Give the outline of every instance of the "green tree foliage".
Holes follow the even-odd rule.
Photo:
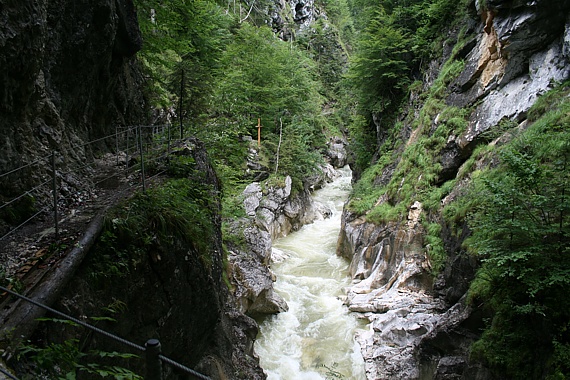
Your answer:
[[[298,35],[296,43],[301,49],[306,49],[307,53],[316,63],[316,68],[320,80],[323,85],[321,92],[329,99],[333,102],[338,96],[342,77],[347,67],[347,52],[341,39],[339,31],[336,27],[325,19],[321,18],[314,23],[312,28]]]
[[[323,97],[319,94],[320,84],[317,79],[315,63],[300,49],[275,37],[268,27],[256,27],[244,22],[234,32],[234,37],[225,50],[218,75],[219,80],[212,103],[213,117],[205,130],[194,132],[205,141],[219,168],[224,167],[229,175],[234,167],[234,180],[239,180],[248,143],[242,141],[241,136],[250,136],[257,140],[257,121],[262,120],[262,149],[260,153],[265,157],[264,165],[273,171],[276,167],[277,149],[280,148],[280,172],[291,175],[298,184],[312,173],[319,161],[313,152],[324,146],[323,122],[320,116]],[[280,135],[283,144],[279,147]]]
[[[152,93],[155,104],[184,117],[184,128],[204,141],[224,185],[224,189],[232,193],[240,191],[240,187],[248,178],[244,176],[249,145],[246,137],[257,138],[257,120],[261,118],[263,142],[259,157],[267,171],[273,173],[277,167],[277,156],[280,155],[279,173],[292,175],[297,185],[313,172],[320,159],[317,154],[324,145],[323,129],[326,123],[320,114],[323,102],[322,87],[315,62],[298,45],[278,39],[270,28],[251,24],[259,19],[256,15],[265,5],[258,3],[253,6],[227,3],[228,9],[224,10],[212,0],[177,0],[165,3],[157,0],[138,0],[139,18],[144,38],[144,50],[141,55],[153,86]],[[236,9],[253,9],[249,17]]]
[[[204,183],[202,173],[195,171],[195,179],[182,178],[170,180],[161,186],[137,193],[130,199],[112,210],[94,254],[92,265],[94,278],[100,278],[128,275],[135,264],[152,249],[164,249],[179,250],[183,247],[191,247],[199,254],[205,265],[211,264],[210,251],[210,244],[214,231],[212,215],[216,207],[213,201],[212,189]]]
[[[316,3],[325,10],[331,24],[338,30],[338,34],[342,43],[347,45],[346,47],[348,51],[351,51],[352,44],[354,39],[355,30],[354,23],[348,0],[321,0]]]
[[[238,119],[248,125],[252,135],[258,133],[255,128],[257,118],[262,118],[265,127],[269,127],[271,132],[275,132],[280,117],[290,120],[294,117],[318,114],[321,101],[318,91],[319,87],[315,77],[315,64],[298,49],[275,37],[268,27],[255,27],[243,22],[236,31],[231,44],[227,47],[222,61],[220,79],[216,96],[216,108],[230,118]]]
[[[570,374],[569,358],[570,344],[570,223],[570,101],[564,96],[558,103],[558,107],[543,115],[525,132],[499,151],[499,166],[479,177],[472,194],[478,206],[470,223],[473,233],[468,245],[483,259],[483,265],[470,291],[473,302],[483,302],[495,315],[481,339],[473,347],[474,355],[487,361],[491,366],[513,378],[564,378]]]
[[[360,107],[371,113],[379,113],[389,109],[393,102],[398,100],[402,96],[408,81],[408,73],[410,69],[407,58],[409,51],[409,41],[406,35],[400,28],[386,26],[386,16],[380,13],[373,18],[365,31],[359,45],[358,53],[352,61],[352,70],[350,78],[357,87],[361,95],[360,100]]]
[[[139,22],[144,39],[143,50],[140,55],[148,75],[150,89],[149,94],[155,107],[169,108],[183,97],[182,109],[192,118],[205,111],[214,82],[213,72],[218,66],[218,62],[224,46],[229,35],[228,31],[231,19],[225,16],[222,9],[214,2],[207,0],[174,0],[166,2],[157,0],[136,0]]]
[[[403,98],[407,94],[409,85],[419,74],[422,62],[440,52],[441,30],[447,28],[453,20],[458,20],[466,8],[464,0],[458,4],[450,0],[383,0],[379,1],[355,0],[353,6],[358,32],[358,40],[355,53],[351,58],[351,62],[346,82],[359,101],[358,110],[363,118],[352,126],[352,134],[355,140],[365,142],[357,146],[356,154],[359,162],[374,157],[373,153],[382,142],[381,135],[390,129]],[[370,140],[369,136],[377,136]]]

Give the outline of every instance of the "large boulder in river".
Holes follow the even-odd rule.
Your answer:
[[[241,251],[230,251],[228,259],[230,263],[231,282],[236,286],[234,293],[240,311],[245,312],[253,316],[279,313],[279,312],[288,310],[287,304],[273,289],[274,276],[267,265],[260,265],[259,259],[256,255],[249,252]]]

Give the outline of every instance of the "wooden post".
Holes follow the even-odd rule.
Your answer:
[[[258,147],[260,147],[260,136],[261,138],[260,134],[261,128],[260,122],[260,118],[258,118],[258,126],[257,124],[258,132]]]
[[[279,156],[280,148],[282,141],[282,119],[280,118],[279,117],[280,127],[279,141],[276,154],[276,163],[275,174],[277,174],[278,170],[279,160]]]
[[[183,117],[182,113],[183,113],[182,107],[183,107],[184,86],[185,74],[184,69],[182,69],[181,76],[180,97],[179,102],[179,106],[178,113],[179,111],[180,132],[180,139],[183,139],[183,134],[184,136],[183,129]]]

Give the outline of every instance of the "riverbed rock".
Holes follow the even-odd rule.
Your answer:
[[[317,205],[312,200],[308,190],[292,195],[292,181],[290,176],[287,176],[282,184],[274,184],[268,185],[266,189],[262,191],[262,186],[258,183],[253,183],[247,186],[243,193],[244,197],[244,206],[248,215],[252,217],[258,227],[269,234],[272,240],[284,236],[306,224],[313,222],[315,219],[324,217],[332,212],[323,205]]]
[[[249,315],[256,316],[277,313],[288,309],[286,302],[272,290],[275,277],[270,269],[273,240],[286,235],[319,218],[326,218],[333,214],[328,206],[314,202],[311,197],[309,183],[306,190],[292,194],[292,179],[288,175],[282,183],[260,183],[256,182],[249,184],[243,192],[243,203],[247,217],[230,224],[231,235],[243,235],[245,247],[227,243],[231,247],[228,259],[230,270],[230,281],[235,286],[234,293],[239,310]],[[333,170],[324,171],[321,176],[313,178],[311,183],[316,187],[320,187],[320,182],[331,180],[336,174]]]
[[[260,204],[262,196],[262,190],[260,184],[255,182],[245,187],[247,188],[243,191],[244,201],[243,201],[246,214],[249,216],[255,216],[255,213]]]
[[[230,251],[228,258],[231,270],[230,274],[232,283],[237,286],[234,293],[240,311],[246,312],[250,315],[259,315],[274,314],[279,312],[288,310],[288,306],[282,298],[273,291],[273,287],[274,277],[270,271],[268,265],[261,265],[257,257],[247,252],[239,251],[238,252]]]
[[[414,350],[421,338],[432,331],[437,321],[437,316],[443,309],[443,303],[431,295],[432,280],[429,274],[429,264],[423,244],[423,228],[421,224],[422,205],[417,201],[410,207],[406,224],[393,224],[378,228],[374,225],[360,220],[349,221],[344,219],[341,233],[339,237],[338,254],[351,258],[350,272],[353,278],[353,284],[346,289],[347,295],[345,302],[350,311],[363,313],[363,317],[370,322],[368,331],[357,336],[357,340],[361,346],[368,379],[418,378],[420,369],[415,360]]]

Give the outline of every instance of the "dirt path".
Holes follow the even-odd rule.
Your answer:
[[[124,166],[116,165],[121,162],[112,154],[95,161],[92,174],[88,180],[87,190],[76,191],[62,199],[58,212],[60,216],[58,237],[56,236],[54,223],[52,215],[47,215],[16,231],[1,243],[0,250],[0,268],[3,268],[5,280],[3,286],[29,297],[37,296],[52,286],[43,282],[62,280],[62,279],[53,280],[54,274],[66,266],[68,261],[74,260],[69,255],[76,255],[80,244],[85,240],[85,235],[95,228],[101,229],[105,212],[111,207],[129,196],[140,187],[140,173],[133,171],[127,176]],[[0,316],[4,331],[19,306],[14,297],[0,293]],[[95,221],[101,226],[92,227]]]

